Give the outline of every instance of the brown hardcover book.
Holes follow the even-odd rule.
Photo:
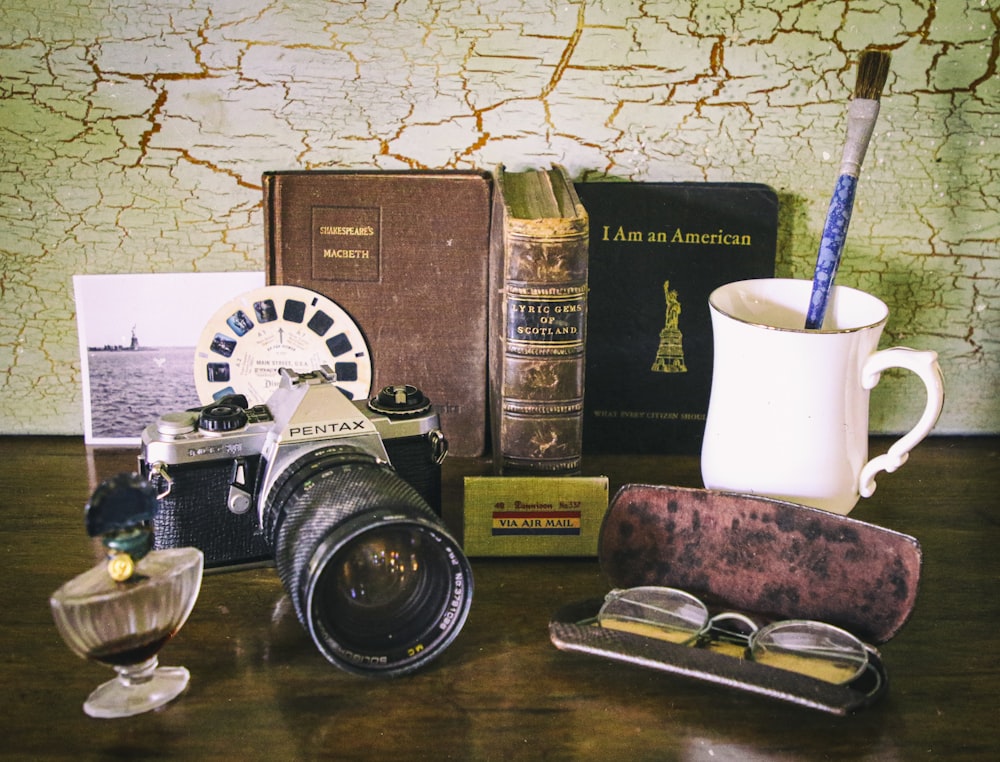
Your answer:
[[[421,387],[437,408],[452,455],[479,456],[487,450],[487,298],[491,189],[490,174],[476,171],[271,171],[263,175],[265,236],[268,284],[298,285],[319,292],[344,308],[365,332],[373,358],[373,392],[388,384],[407,383]]]
[[[579,468],[581,459],[588,260],[588,217],[565,170],[558,165],[551,169],[509,173],[501,166],[495,172],[491,252],[490,373],[494,469],[498,472],[568,473]]]

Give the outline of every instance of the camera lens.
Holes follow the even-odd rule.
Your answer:
[[[364,675],[397,675],[410,672],[436,657],[454,640],[463,625],[471,603],[473,584],[471,569],[461,549],[420,494],[390,468],[354,448],[339,446],[314,451],[288,468],[269,493],[264,514],[264,530],[273,540],[277,568],[298,616],[325,657],[340,668]]]

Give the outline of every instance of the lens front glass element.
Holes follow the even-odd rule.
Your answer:
[[[380,528],[364,533],[346,546],[331,562],[317,591],[321,599],[323,625],[334,638],[352,650],[361,653],[376,653],[418,641],[440,618],[447,603],[450,576],[447,566],[426,542],[424,534],[397,526]]]
[[[404,671],[429,658],[453,639],[467,614],[472,578],[468,573],[465,559],[444,535],[424,525],[407,521],[372,525],[339,546],[317,570],[308,603],[313,634],[327,655],[347,667],[365,671],[389,670]]]

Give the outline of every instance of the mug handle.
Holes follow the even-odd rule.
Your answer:
[[[862,367],[861,382],[863,388],[870,390],[879,382],[882,371],[892,367],[900,367],[916,373],[925,385],[927,396],[924,412],[914,428],[892,445],[887,453],[873,458],[862,468],[859,478],[859,490],[861,497],[870,497],[876,489],[875,476],[879,471],[894,472],[906,462],[912,449],[930,433],[941,413],[944,400],[944,384],[937,353],[933,351],[921,351],[900,347],[895,347],[876,352],[867,359]]]

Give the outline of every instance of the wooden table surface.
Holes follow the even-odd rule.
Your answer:
[[[856,508],[851,516],[912,535],[921,542],[925,563],[915,613],[899,635],[880,649],[892,683],[884,700],[857,715],[842,718],[673,676],[559,651],[548,641],[547,622],[562,604],[604,594],[608,586],[595,559],[473,559],[476,593],[467,625],[446,653],[422,671],[397,680],[371,680],[342,673],[323,659],[297,621],[272,568],[208,575],[189,622],[161,654],[161,664],[184,664],[193,676],[187,692],[165,708],[133,719],[95,720],[80,708],[89,691],[111,676],[110,669],[78,659],[62,643],[49,612],[48,597],[61,583],[97,562],[95,547],[82,528],[82,506],[99,479],[135,467],[133,451],[88,448],[77,438],[8,438],[0,438],[0,540],[3,625],[0,629],[0,754],[18,758],[226,759],[575,760],[850,760],[1000,759],[1000,594],[1000,478],[1000,438],[933,438],[919,445],[900,472],[880,475],[876,494]],[[612,490],[627,481],[700,486],[697,458],[616,456],[587,459],[585,471],[610,475]],[[449,459],[445,468],[445,517],[459,510],[461,476],[489,471],[486,461]]]

